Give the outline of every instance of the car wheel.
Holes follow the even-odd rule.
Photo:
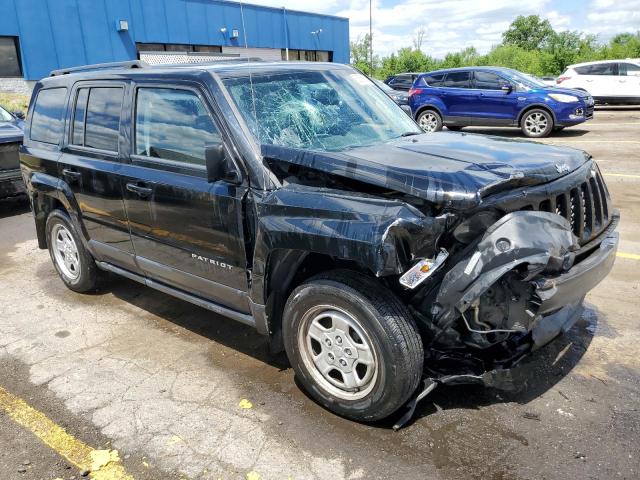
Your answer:
[[[69,217],[66,213],[59,210],[53,210],[47,218],[46,226],[47,240],[49,252],[54,265],[60,277],[67,287],[76,292],[85,292],[95,290],[100,278],[100,272],[91,254],[87,251]]]
[[[458,131],[462,130],[463,127],[461,126],[447,126],[447,129],[453,131]]]
[[[283,316],[283,334],[287,355],[302,386],[316,401],[339,415],[359,421],[372,421],[385,418],[402,406],[416,389],[422,375],[424,356],[422,342],[411,314],[395,295],[372,279],[351,271],[339,270],[316,276],[296,288],[287,300]]]
[[[549,113],[545,110],[539,109],[534,109],[525,113],[521,120],[521,129],[525,136],[533,138],[540,138],[548,136],[553,130],[553,119]]]
[[[440,115],[436,111],[432,110],[425,110],[418,115],[417,120],[418,125],[426,132],[432,132],[441,131],[443,126],[442,119]]]

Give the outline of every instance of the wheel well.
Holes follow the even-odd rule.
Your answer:
[[[440,115],[441,119],[445,119],[444,118],[440,109],[433,105],[426,105],[419,108],[414,117],[417,121],[418,116],[422,113],[427,110],[431,110],[434,111]]]
[[[38,195],[38,196],[34,203],[36,230],[38,241],[38,245],[40,249],[47,249],[46,226],[47,218],[53,210],[59,209],[68,213],[62,202],[56,198],[46,195]]]
[[[524,109],[520,114],[518,120],[518,126],[521,126],[521,121],[523,117],[524,117],[526,113],[532,110],[537,109],[546,111],[551,117],[554,124],[555,126],[556,120],[556,119],[553,111],[547,107],[542,105],[533,105]]]
[[[270,257],[268,271],[266,277],[266,310],[269,320],[271,335],[271,352],[276,353],[284,350],[281,333],[282,315],[287,299],[293,290],[308,279],[320,273],[337,269],[345,269],[359,272],[366,276],[371,274],[362,268],[355,262],[336,258],[328,255],[288,250],[280,250],[273,253]]]

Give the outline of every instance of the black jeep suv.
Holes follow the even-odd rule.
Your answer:
[[[22,173],[31,198],[40,248],[47,248],[62,280],[74,292],[94,290],[103,271],[113,272],[249,325],[268,337],[273,350],[284,349],[304,388],[325,407],[352,419],[373,420],[389,416],[413,396],[424,379],[424,394],[438,384],[475,382],[504,387],[521,358],[570,328],[581,313],[583,297],[611,270],[619,238],[615,230],[618,218],[597,165],[582,151],[526,142],[449,132],[426,134],[376,85],[351,67],[336,64],[227,61],[208,65],[153,67],[137,62],[58,71],[35,85],[21,156]]]

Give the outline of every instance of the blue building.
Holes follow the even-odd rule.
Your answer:
[[[36,81],[56,69],[88,64],[139,59],[158,61],[158,54],[197,57],[251,56],[272,60],[311,60],[349,63],[349,24],[346,18],[216,0],[0,0],[0,89],[9,89],[26,81]]]

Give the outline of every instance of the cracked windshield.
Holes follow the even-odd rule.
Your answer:
[[[223,80],[249,128],[257,139],[257,143],[324,151],[337,151],[382,143],[394,138],[422,133],[418,126],[383,92],[361,73],[336,69],[320,71],[297,71],[261,73],[239,77],[227,78]]]

